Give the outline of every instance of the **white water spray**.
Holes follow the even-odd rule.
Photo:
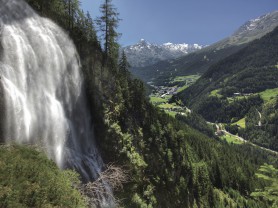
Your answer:
[[[6,142],[30,143],[42,145],[47,151],[49,157],[55,160],[59,167],[63,167],[68,166],[79,171],[84,179],[90,180],[97,177],[103,167],[103,163],[99,153],[96,148],[94,140],[94,135],[90,115],[82,87],[83,80],[80,74],[80,67],[79,58],[74,45],[66,33],[51,21],[38,15],[22,0],[0,0],[0,39],[2,47],[2,54],[0,50],[0,81],[4,90],[6,115],[5,122],[5,136]]]

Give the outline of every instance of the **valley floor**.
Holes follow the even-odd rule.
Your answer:
[[[189,76],[181,76],[173,78],[171,82],[170,81],[171,86],[160,86],[150,85],[153,89],[152,93],[149,97],[152,104],[158,107],[163,110],[171,116],[175,117],[177,114],[185,116],[192,111],[181,103],[183,102],[168,103],[172,96],[193,84],[200,78],[200,75],[191,75]],[[210,125],[214,126],[215,130],[215,135],[221,139],[233,144],[238,144],[238,145],[247,143],[255,147],[278,155],[278,152],[258,145],[251,142],[237,135],[232,134],[225,129],[224,124],[218,124],[207,122]],[[262,98],[266,102],[270,100],[274,97],[278,95],[278,88],[272,89],[259,93]],[[237,125],[242,128],[245,128],[245,118],[243,118],[233,124]],[[219,96],[217,90],[216,90],[210,94],[213,96]],[[234,95],[238,98],[242,95]],[[248,95],[243,95],[243,97],[250,96]]]

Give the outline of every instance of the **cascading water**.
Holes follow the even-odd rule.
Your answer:
[[[12,142],[38,144],[46,148],[49,157],[55,160],[59,167],[69,166],[79,171],[84,179],[90,180],[97,177],[103,167],[103,163],[94,142],[94,135],[90,115],[82,87],[83,80],[80,74],[80,67],[78,55],[74,45],[66,33],[51,21],[36,14],[24,0],[0,0],[0,39],[2,47],[2,54],[0,50],[0,83],[3,89],[5,97],[5,130],[4,134],[6,142]],[[110,199],[103,198],[103,207],[105,204],[112,205]]]

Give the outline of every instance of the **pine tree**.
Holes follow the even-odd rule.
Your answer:
[[[98,28],[102,35],[104,42],[104,63],[107,63],[109,57],[113,62],[113,60],[117,60],[118,56],[118,52],[119,46],[117,42],[117,38],[118,38],[120,34],[116,31],[118,24],[120,20],[119,18],[119,14],[116,9],[112,3],[112,0],[105,0],[105,2],[100,6],[100,10],[102,14],[102,16],[98,17],[97,20],[97,24],[99,28]]]
[[[272,204],[272,207],[277,207],[278,205],[278,169],[277,169],[272,165],[265,164],[261,166],[256,174],[257,177],[267,182],[266,184],[269,184],[263,189],[256,189],[256,191],[250,194],[252,196],[259,199],[261,198],[267,201],[271,204]]]
[[[88,39],[93,42],[97,42],[97,38],[94,25],[92,17],[91,17],[89,12],[87,12],[86,15],[85,28],[87,36]]]
[[[120,73],[126,76],[129,76],[129,71],[130,65],[127,60],[126,54],[125,53],[123,49],[121,56],[121,58],[119,62],[119,67]]]

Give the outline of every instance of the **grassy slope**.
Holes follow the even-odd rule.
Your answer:
[[[266,102],[270,101],[271,99],[277,97],[278,95],[278,88],[273,88],[275,89],[268,89],[264,91],[259,93],[262,99]]]
[[[245,128],[246,126],[246,121],[245,120],[247,119],[243,118],[234,123],[235,124],[236,124],[242,128]]]
[[[220,137],[220,138],[227,141],[227,142],[231,144],[231,143],[236,144],[241,144],[245,143],[243,142],[236,137],[236,136],[230,134],[226,134]]]
[[[167,100],[163,98],[156,96],[150,96],[150,102],[155,103],[153,104],[160,103],[167,102]]]

